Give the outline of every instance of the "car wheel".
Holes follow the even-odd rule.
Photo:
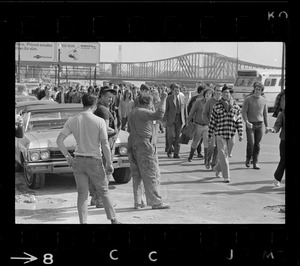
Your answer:
[[[45,181],[45,173],[33,173],[27,170],[25,166],[24,168],[24,176],[27,184],[29,188],[34,189],[39,189],[44,187]]]
[[[130,168],[116,168],[118,169],[114,169],[114,171],[113,175],[114,179],[116,182],[117,183],[128,183],[131,179],[131,173]]]

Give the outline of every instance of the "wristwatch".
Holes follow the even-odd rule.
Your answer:
[[[72,155],[68,154],[65,156],[66,158],[71,157],[71,156]]]

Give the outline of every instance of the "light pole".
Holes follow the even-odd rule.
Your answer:
[[[61,47],[62,47],[60,43],[57,45],[58,49],[58,88],[60,85],[60,80],[61,70],[60,66],[61,62],[60,59]]]
[[[238,55],[238,41],[237,43],[237,55],[236,68],[236,75],[237,77],[238,65],[238,60],[239,62]]]
[[[20,84],[20,75],[21,61],[20,50],[21,50],[20,46],[20,42],[18,42],[18,69],[17,80]]]
[[[98,84],[96,83],[97,79],[97,67],[100,65],[98,64],[95,65],[94,76],[94,85]]]

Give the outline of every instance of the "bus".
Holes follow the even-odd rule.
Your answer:
[[[234,98],[236,102],[239,106],[242,106],[245,98],[250,95],[253,91],[253,85],[255,81],[261,81],[264,86],[264,90],[263,95],[267,100],[267,105],[270,112],[273,109],[276,97],[282,90],[282,74],[281,70],[276,70],[254,69],[239,69],[237,72],[237,76],[234,83],[233,87],[234,93]],[[285,83],[284,81],[283,90],[285,87]]]

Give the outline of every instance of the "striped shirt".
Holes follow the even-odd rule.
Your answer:
[[[243,126],[240,108],[235,102],[231,108],[227,113],[221,101],[215,104],[213,108],[209,125],[208,135],[209,139],[211,137],[213,133],[226,139],[228,139],[232,138],[235,134],[236,130],[238,131],[239,136],[242,136],[243,132]]]

